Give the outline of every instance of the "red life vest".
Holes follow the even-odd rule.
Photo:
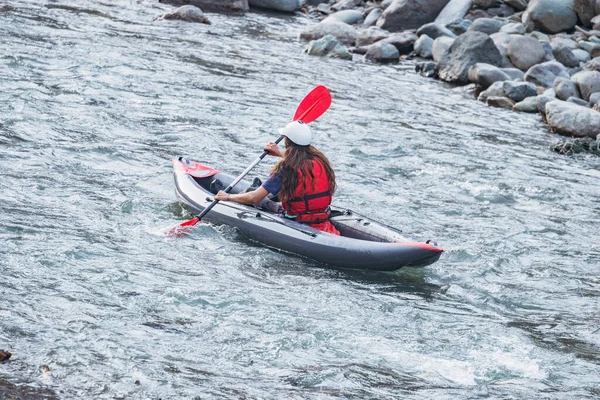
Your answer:
[[[301,170],[298,170],[298,183],[292,199],[286,202],[281,203],[286,212],[288,218],[293,218],[295,221],[308,224],[318,224],[328,221],[330,213],[329,207],[333,198],[329,192],[329,180],[324,167],[321,161],[313,158],[312,163],[313,180],[310,176],[304,177]]]

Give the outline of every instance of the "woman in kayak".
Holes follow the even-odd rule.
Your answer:
[[[272,168],[270,178],[255,190],[246,193],[236,194],[230,194],[220,191],[216,194],[215,199],[222,201],[232,201],[244,204],[251,204],[271,209],[265,202],[269,193],[277,195],[281,203],[281,209],[283,216],[308,225],[316,229],[338,235],[340,234],[329,220],[330,206],[333,194],[336,189],[335,174],[328,160],[324,154],[311,145],[312,135],[310,128],[301,121],[294,121],[287,125],[280,133],[285,136],[285,142],[286,150],[282,152],[275,143],[268,143],[264,149],[271,155],[283,158]]]

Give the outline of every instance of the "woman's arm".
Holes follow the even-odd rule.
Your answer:
[[[258,203],[266,197],[270,193],[262,186],[253,191],[245,193],[237,194],[228,194],[223,191],[219,191],[214,198],[220,201],[231,201],[250,205]]]

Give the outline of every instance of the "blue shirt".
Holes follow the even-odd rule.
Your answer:
[[[273,195],[277,195],[281,188],[282,184],[282,177],[283,175],[281,170],[277,172],[270,175],[266,182],[264,182],[262,186],[270,193]]]

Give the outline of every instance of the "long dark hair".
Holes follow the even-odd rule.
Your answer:
[[[336,190],[335,174],[326,156],[320,151],[312,145],[304,146],[298,146],[286,137],[285,140],[286,149],[282,159],[272,168],[271,172],[276,173],[282,170],[282,185],[278,195],[280,201],[289,201],[295,197],[294,195],[298,182],[298,169],[302,172],[302,177],[310,177],[313,182],[313,189],[316,184],[313,173],[313,164],[312,162],[315,158],[321,162],[329,180],[329,192],[332,196]],[[301,195],[304,195],[306,188],[303,183]]]

